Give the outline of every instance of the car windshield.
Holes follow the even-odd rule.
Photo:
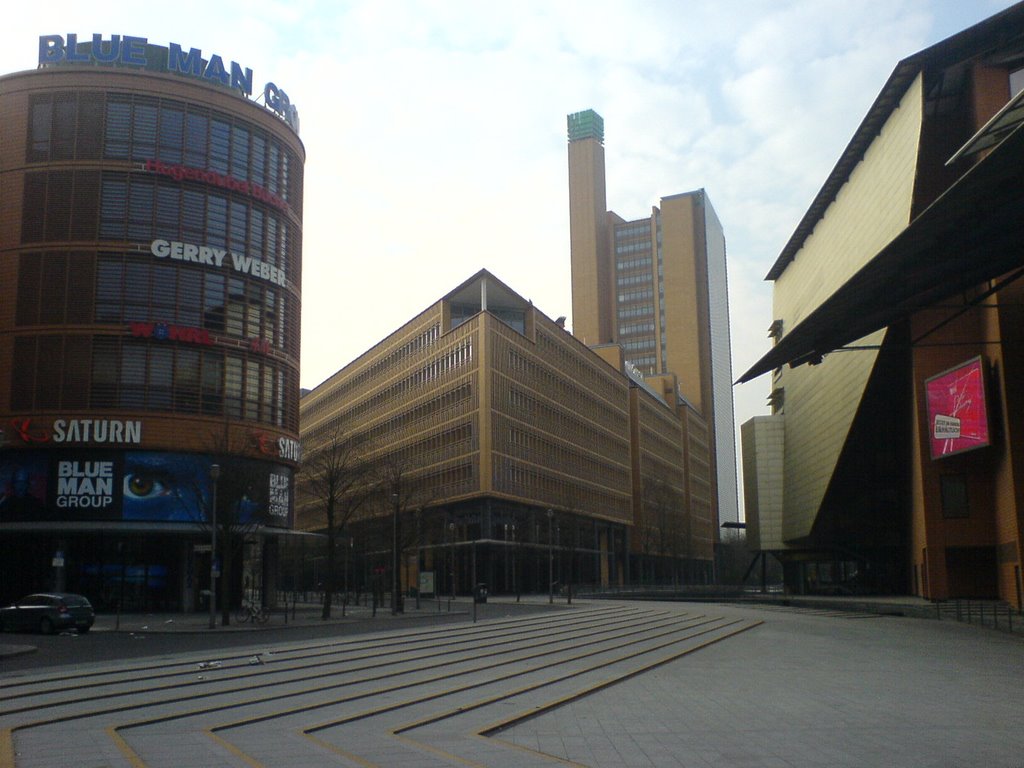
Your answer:
[[[85,597],[77,595],[64,595],[63,602],[70,607],[87,607],[91,604]]]

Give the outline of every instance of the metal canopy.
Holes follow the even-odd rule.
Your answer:
[[[820,361],[821,357],[917,311],[1024,265],[1024,131],[1018,126],[984,158],[961,177],[856,274],[795,327],[737,381],[741,384],[781,366]]]
[[[946,162],[947,167],[962,158],[973,155],[990,148],[998,144],[1024,121],[1024,89],[1016,95],[995,115],[962,147]]]

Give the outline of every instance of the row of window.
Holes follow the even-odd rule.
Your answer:
[[[655,324],[652,320],[651,322],[633,323],[620,326],[618,330],[620,336],[624,336],[638,334],[653,334],[656,329]]]
[[[649,255],[643,257],[621,260],[617,260],[616,265],[616,271],[624,271],[637,268],[652,267],[652,257]]]
[[[437,342],[440,337],[440,325],[435,322],[416,333],[413,337],[364,368],[331,392],[331,398],[324,398],[312,413],[325,409],[335,408],[337,402],[346,402],[349,394],[369,384],[379,382],[394,367],[402,364],[412,356],[422,354]]]
[[[623,287],[637,285],[651,285],[653,280],[653,275],[649,270],[648,272],[621,276],[617,278],[617,287],[621,288]]]
[[[654,308],[653,304],[644,304],[640,305],[635,305],[627,307],[619,307],[617,311],[617,319],[624,320],[640,317],[648,317],[654,315]]]
[[[184,242],[221,248],[263,261],[284,270],[287,276],[295,264],[298,248],[287,218],[275,209],[256,202],[249,196],[218,194],[203,186],[140,174],[103,172],[100,196],[99,238],[105,240],[150,242],[155,239]]]
[[[280,140],[254,124],[202,106],[137,94],[121,94],[96,91],[73,91],[33,95],[30,102],[27,162],[107,159],[143,162],[153,160],[226,174],[241,181],[251,181],[287,201],[297,210],[301,204],[301,164],[295,154]]]
[[[582,488],[578,482],[566,479],[564,475],[525,465],[511,458],[496,456],[493,466],[493,478],[494,490],[516,496],[539,500],[554,506],[570,509],[584,509],[593,514],[617,520],[629,520],[631,500],[629,495],[591,487]]]
[[[353,435],[352,440],[371,445],[403,433],[414,426],[421,427],[423,423],[445,421],[467,412],[473,404],[474,396],[472,385],[467,380],[440,392],[431,399],[400,411],[393,416]],[[383,406],[375,399],[357,404],[354,408],[340,412],[334,417],[306,435],[311,446],[327,441],[340,425],[366,424],[366,413],[372,410],[368,403],[378,408]]]
[[[219,349],[203,349],[148,342],[123,337],[95,336],[45,335],[15,338],[11,380],[11,411],[23,411],[89,408],[96,409],[118,408],[216,416],[257,422],[294,430],[298,428],[297,408],[290,393],[297,390],[297,373],[269,360]]]
[[[478,446],[473,437],[472,424],[469,420],[430,434],[425,438],[404,444],[387,452],[387,458],[381,460],[381,464],[397,466],[423,467],[437,464],[475,452]]]
[[[576,381],[513,345],[500,345],[496,351],[495,370],[508,376],[518,384],[543,394],[553,402],[572,409],[576,414],[614,430],[623,429],[626,422],[625,407],[625,397],[617,403],[611,404],[597,400]]]
[[[615,227],[615,236],[616,240],[649,236],[650,232],[650,219],[645,219],[640,221],[627,224],[619,225]]]
[[[648,300],[653,299],[654,293],[652,289],[648,289],[642,290],[629,291],[618,294],[617,299],[619,303]]]
[[[657,360],[655,356],[651,355],[644,355],[646,356],[629,357],[628,361],[641,371],[644,375],[651,375],[656,372]]]
[[[589,393],[588,399],[598,399],[610,404],[625,403],[627,384],[613,371],[609,371],[607,366],[594,364],[589,356],[581,355],[574,339],[567,343],[568,335],[563,333],[553,336],[538,329],[536,335],[536,343],[539,357],[565,378],[575,381]],[[519,343],[518,340],[506,339],[507,344]],[[496,354],[496,359],[500,359],[502,352],[499,347]]]
[[[556,441],[532,429],[525,429],[510,422],[506,427],[505,418],[495,422],[495,450],[540,466],[558,466],[560,470],[572,476],[587,478],[611,487],[628,488],[630,481],[630,472],[628,467],[597,459],[594,455],[579,448],[580,444],[570,440]]]
[[[297,355],[299,321],[297,304],[286,290],[276,288],[260,280],[186,268],[131,254],[75,252],[23,253],[19,259],[17,304],[15,319],[17,325],[112,323],[162,323],[199,329],[249,340],[259,339],[274,347]]]
[[[622,342],[621,347],[628,353],[652,350],[655,348],[655,343],[654,339],[648,338],[643,339],[633,340]]]
[[[557,407],[528,391],[508,382],[499,382],[494,393],[496,407],[502,413],[525,424],[540,425],[549,433],[563,436],[579,445],[584,445],[594,454],[602,456],[616,463],[628,463],[629,458],[628,433],[626,423],[616,424],[613,429],[598,425],[579,416],[573,411]]]
[[[406,402],[419,394],[423,387],[446,375],[459,372],[473,363],[472,337],[468,337],[427,361],[409,374],[387,387],[373,390],[371,396],[360,401],[352,407],[346,410],[346,418],[351,419],[364,419],[379,409],[395,407],[395,403]]]
[[[27,173],[24,178],[21,243],[110,240],[139,242],[147,247],[155,239],[178,241],[238,251],[243,258],[265,262],[283,271],[285,276],[297,284],[300,247],[299,234],[282,214],[246,196],[217,194],[205,187],[137,174],[90,171],[49,171]]]
[[[617,243],[615,247],[615,252],[617,256],[638,253],[651,253],[651,239],[642,241],[625,243]]]

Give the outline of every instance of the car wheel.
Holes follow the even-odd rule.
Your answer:
[[[53,633],[55,628],[53,623],[51,619],[47,617],[43,617],[40,621],[39,628],[42,633],[48,635]]]
[[[91,627],[81,627],[79,628],[78,629],[78,634],[85,634],[89,632],[90,628]]]

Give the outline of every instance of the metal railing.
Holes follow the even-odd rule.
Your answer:
[[[936,602],[936,614],[939,619],[950,619],[971,624],[976,624],[1014,633],[1024,631],[1024,617],[1020,611],[1015,610],[1004,601],[985,600],[955,599]]]

